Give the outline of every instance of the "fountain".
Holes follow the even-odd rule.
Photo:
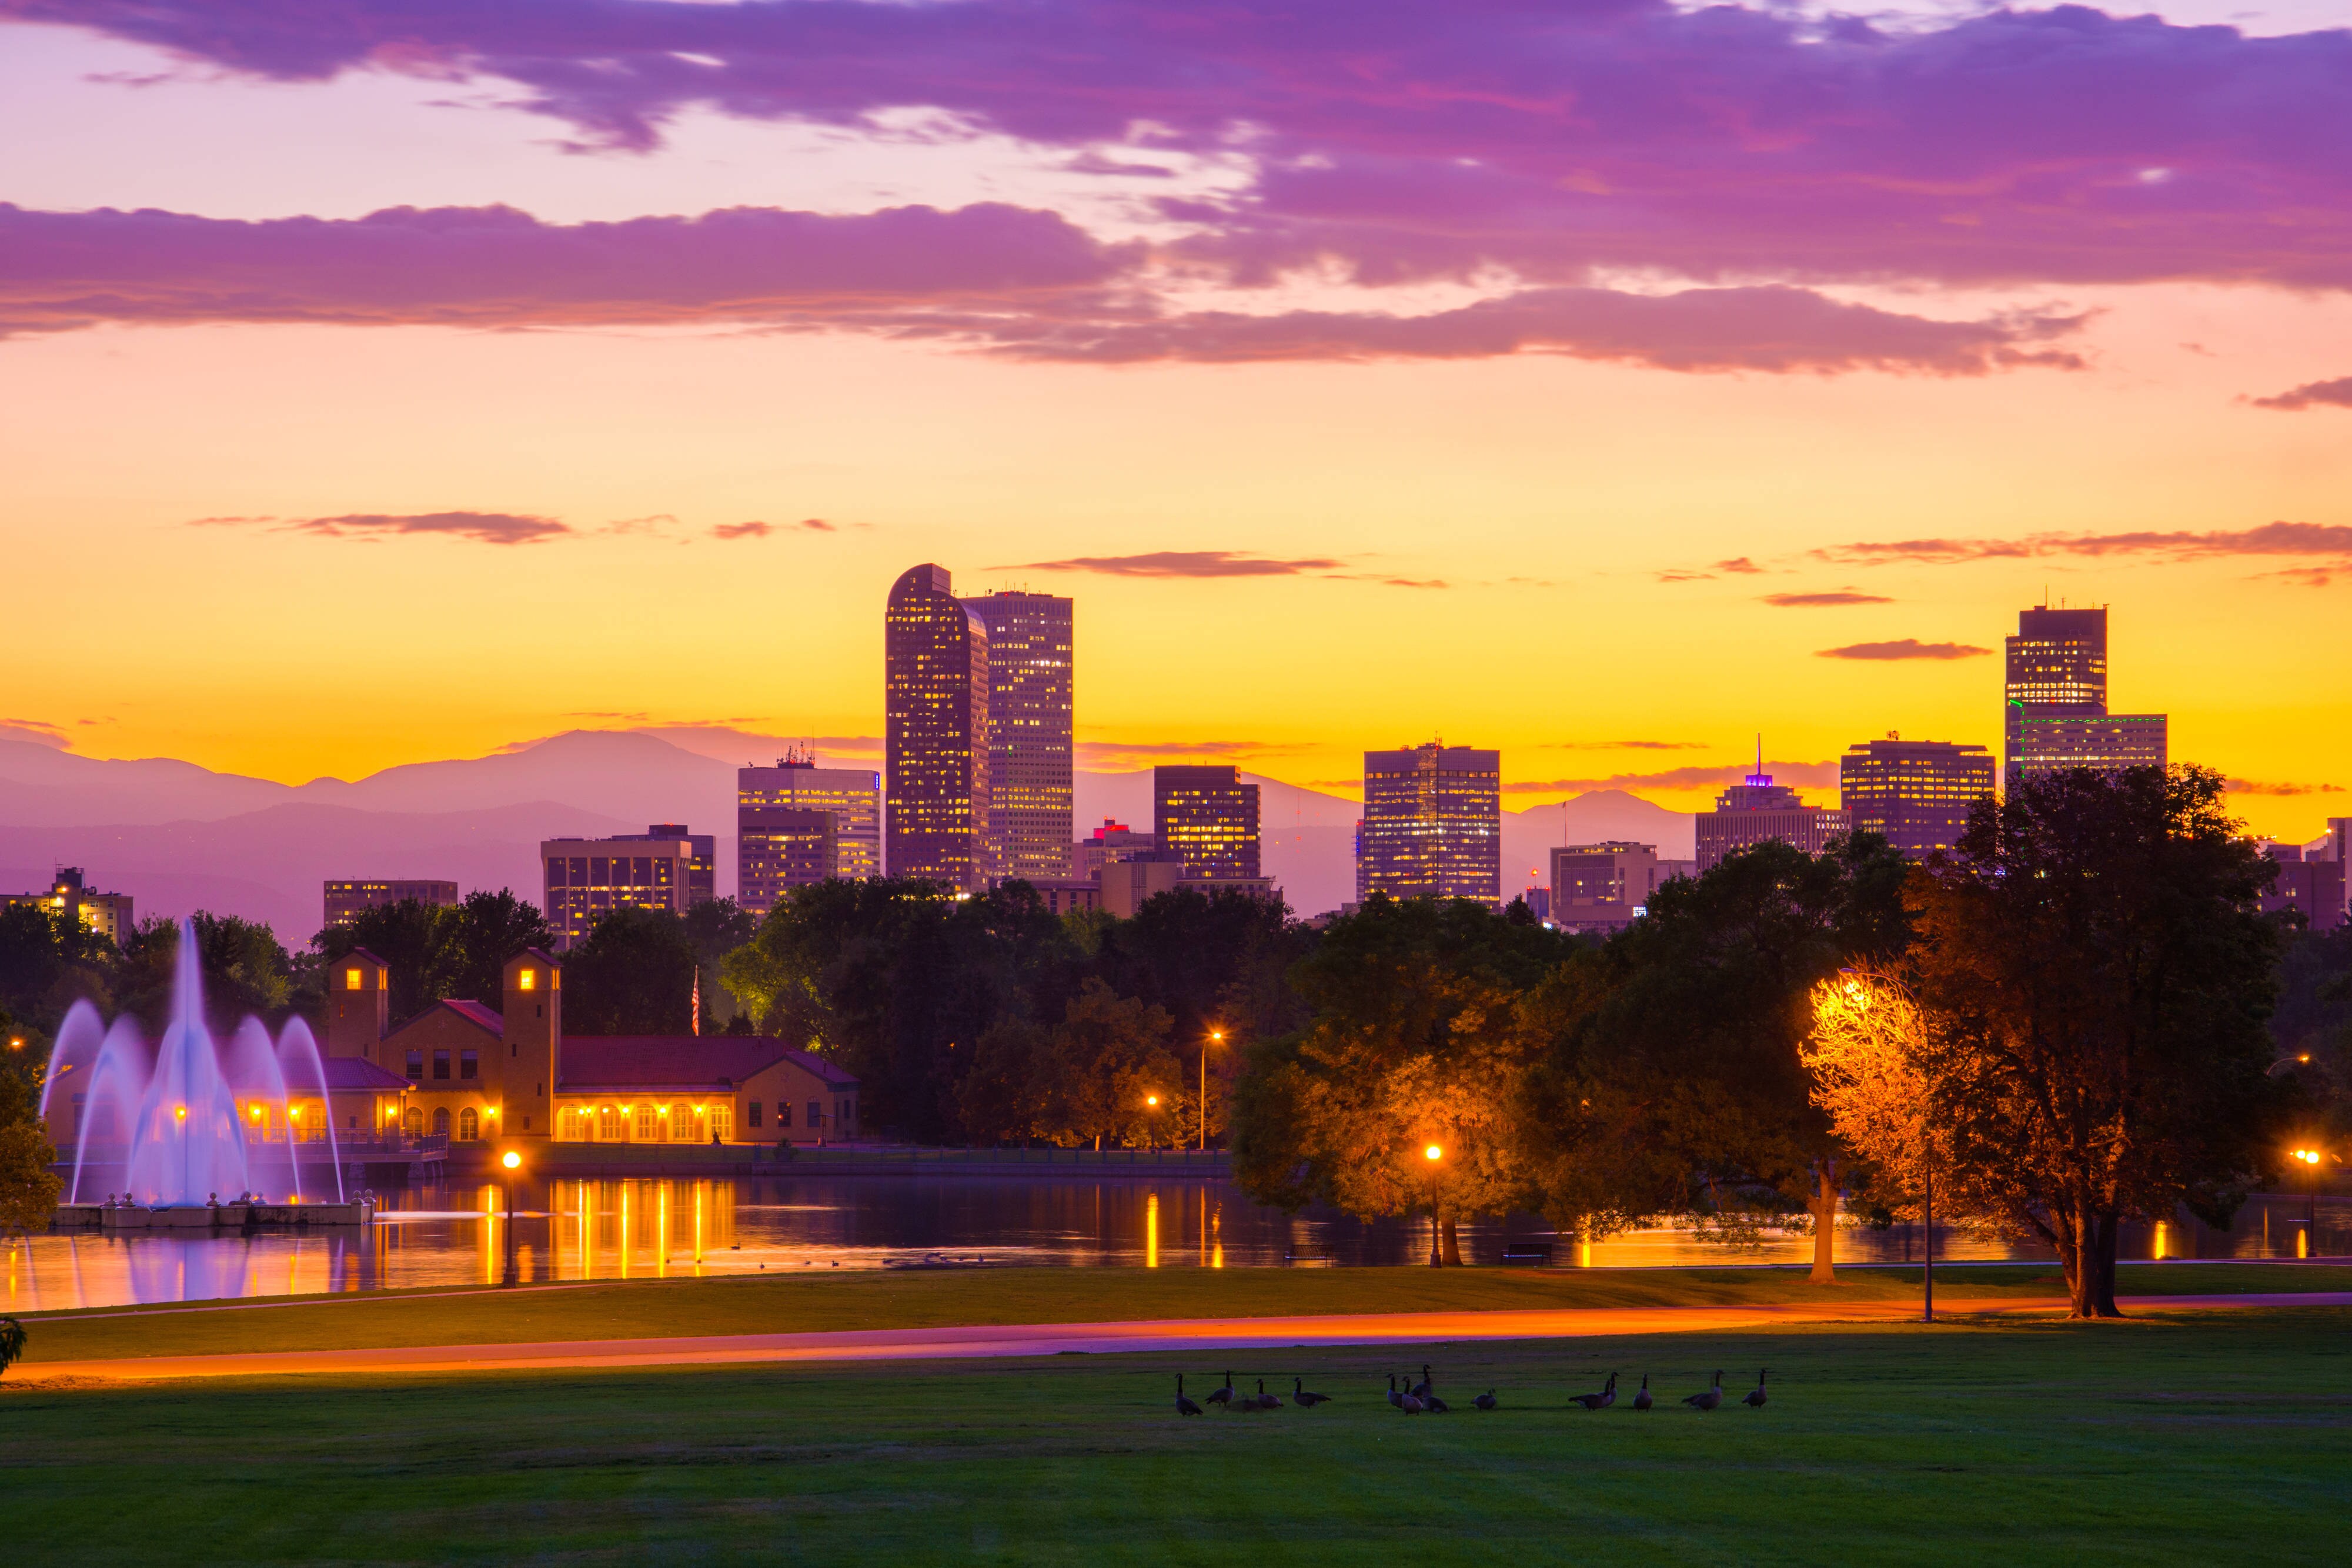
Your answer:
[[[248,1015],[222,1046],[207,1027],[198,947],[193,921],[183,921],[168,1024],[152,1054],[137,1020],[125,1015],[108,1028],[88,1000],[76,1002],[59,1030],[43,1089],[42,1116],[61,1093],[74,1107],[71,1170],[59,1222],[103,1224],[108,1229],[272,1222],[352,1223],[365,1218],[347,1198],[324,1063],[309,1027],[299,1018],[289,1020],[274,1041],[263,1022]]]

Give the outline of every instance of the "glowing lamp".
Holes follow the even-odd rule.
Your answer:
[[[1436,1161],[1442,1157],[1443,1152],[1441,1145],[1432,1144],[1423,1150],[1426,1158],[1432,1161]]]
[[[1156,1094],[1147,1095],[1147,1105],[1151,1106],[1156,1106],[1159,1103],[1159,1098]]]
[[[260,1120],[263,1114],[263,1108],[257,1104],[250,1107],[250,1117],[257,1121]]]
[[[174,1107],[175,1119],[184,1122],[187,1115],[187,1108],[184,1105]]]
[[[509,1151],[503,1155],[501,1163],[506,1169],[510,1170],[518,1169],[521,1162],[519,1153]]]

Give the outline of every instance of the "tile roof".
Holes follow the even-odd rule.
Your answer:
[[[384,1091],[388,1092],[404,1091],[410,1087],[408,1080],[373,1062],[357,1057],[329,1056],[321,1059],[325,1080],[330,1092]]]
[[[782,1061],[788,1061],[835,1089],[856,1089],[858,1081],[835,1065],[808,1052],[793,1051],[773,1038],[741,1036],[593,1036],[566,1034],[562,1040],[559,1089],[568,1092],[587,1088],[717,1087],[723,1082],[735,1085]]]

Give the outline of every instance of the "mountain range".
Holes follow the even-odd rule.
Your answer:
[[[735,767],[782,750],[777,738],[728,732],[573,731],[472,758],[401,765],[352,782],[326,778],[298,786],[217,772],[177,759],[97,759],[28,740],[0,737],[0,891],[39,888],[59,865],[81,865],[93,889],[131,894],[142,917],[205,909],[266,921],[291,944],[304,942],[321,923],[321,882],[335,877],[436,878],[541,897],[537,847],[543,838],[640,831],[654,822],[678,822],[719,835],[719,891],[732,893]],[[1358,803],[1255,774],[1244,775],[1261,788],[1262,866],[1303,915],[1332,909],[1354,897],[1353,840]],[[1600,790],[1504,814],[1505,894],[1542,880],[1549,845],[1618,838],[1653,843],[1670,859],[1692,854],[1693,819],[1619,790]],[[1152,815],[1150,771],[1078,773],[1073,818],[1081,837],[1108,819],[1147,829]]]

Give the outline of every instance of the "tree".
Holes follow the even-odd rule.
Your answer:
[[[757,919],[740,909],[733,898],[719,898],[692,905],[683,918],[686,939],[695,951],[701,1002],[703,1033],[716,1033],[741,1015],[732,992],[725,988],[721,970],[726,955],[750,941],[757,930]]]
[[[320,931],[312,941],[330,964],[362,946],[385,961],[391,972],[390,1015],[394,1026],[414,1017],[440,1000],[452,998],[497,1003],[502,995],[504,965],[526,947],[551,947],[554,937],[539,909],[503,888],[498,892],[477,891],[454,906],[434,905],[413,900],[369,909],[350,925]]]
[[[2072,770],[2016,784],[2003,801],[1978,808],[1953,862],[1922,883],[1915,988],[1931,1024],[1923,1054],[1934,1120],[1948,1141],[1958,1197],[2014,1232],[2039,1236],[2060,1253],[2075,1316],[2114,1317],[2117,1228],[2126,1218],[2166,1218],[2180,1207],[2222,1226],[2272,1157],[2286,1088],[2265,1073],[2273,1055],[2264,1023],[2273,999],[2279,930],[2257,901],[2274,871],[2224,811],[2222,778],[2202,768]]]
[[[688,1033],[697,955],[681,917],[667,910],[627,907],[607,913],[563,959],[565,1027],[583,1034],[646,1035]]]
[[[198,910],[192,917],[209,1025],[216,1030],[231,1028],[245,1016],[253,1015],[273,1024],[282,1019],[292,996],[292,964],[268,925]],[[117,971],[121,1009],[137,1015],[154,1031],[168,1022],[179,956],[180,923],[166,916],[141,921],[124,946]]]
[[[1130,1145],[1171,1142],[1181,1068],[1167,1046],[1173,1023],[1165,1010],[1136,998],[1120,997],[1099,978],[1088,978],[1066,1005],[1062,1021],[1052,1030],[1044,1062],[1050,1076],[1038,1099],[1042,1107],[1042,1135],[1069,1147],[1089,1141],[1099,1150],[1106,1138]]]
[[[1520,1118],[1526,1073],[1537,1043],[1526,1025],[1524,1001],[1575,947],[1573,940],[1538,927],[1517,925],[1476,904],[1374,897],[1359,914],[1335,921],[1289,977],[1310,1017],[1304,1029],[1254,1048],[1234,1101],[1235,1178],[1254,1198],[1290,1209],[1317,1199],[1364,1217],[1430,1210],[1447,1261],[1459,1262],[1455,1216],[1507,1209],[1532,1193]]]
[[[1573,997],[1551,1061],[1536,1088],[1545,1105],[1547,1207],[1559,1218],[1587,1204],[1604,1228],[1654,1203],[1675,1202],[1667,1184],[1683,1181],[1681,1203],[1727,1236],[1744,1236],[1761,1219],[1808,1213],[1814,1237],[1813,1280],[1833,1281],[1835,1221],[1841,1193],[1861,1178],[1824,1113],[1813,1103],[1798,1049],[1811,1027],[1809,998],[1814,984],[1856,959],[1900,953],[1910,938],[1902,895],[1908,865],[1874,835],[1852,834],[1817,857],[1772,841],[1731,854],[1697,878],[1675,878],[1651,896],[1647,917],[1612,938]]]
[[[0,1237],[47,1225],[62,1185],[50,1169],[57,1155],[37,1115],[40,1067],[26,1060],[27,1053],[0,1048]]]

